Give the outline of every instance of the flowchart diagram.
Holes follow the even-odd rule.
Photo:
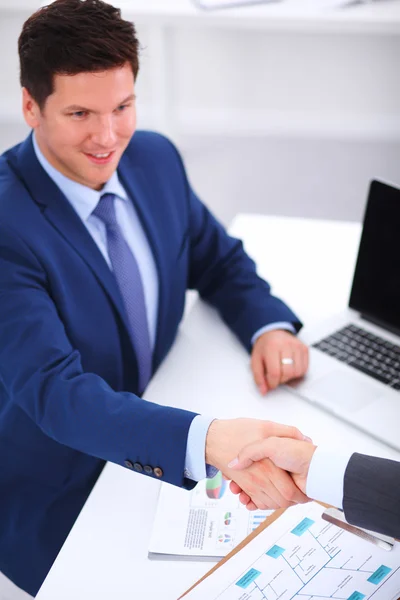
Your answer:
[[[398,554],[383,551],[377,554],[376,549],[370,544],[365,542],[355,543],[356,538],[351,534],[320,519],[315,520],[306,517],[281,537],[256,560],[236,581],[232,583],[218,596],[218,600],[325,600],[329,598],[333,600],[370,600],[382,586],[399,571]]]

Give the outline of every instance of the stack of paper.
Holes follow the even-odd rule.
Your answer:
[[[258,511],[250,512],[239,502],[239,498],[230,492],[228,482],[218,473],[215,478],[202,481],[190,492],[163,483],[161,488],[152,535],[148,551],[150,558],[210,560],[218,560],[227,554],[274,511]]]

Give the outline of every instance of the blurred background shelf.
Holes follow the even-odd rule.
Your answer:
[[[189,0],[156,0],[152,1],[142,0],[118,0],[114,3],[121,8],[125,14],[141,22],[157,21],[164,24],[176,26],[188,25],[222,27],[224,28],[293,30],[343,32],[400,33],[400,4],[395,0],[377,0],[376,2],[339,8],[328,8],[325,1],[289,0],[273,3],[209,11],[200,10]]]
[[[177,142],[185,160],[194,186],[204,200],[226,224],[236,212],[251,211],[271,214],[357,220],[362,216],[368,181],[375,176],[400,184],[400,79],[398,75],[398,58],[400,54],[400,0],[381,0],[347,8],[327,9],[325,0],[285,0],[271,4],[206,12],[198,10],[190,0],[115,0],[126,18],[135,21],[141,46],[141,67],[136,87],[139,127],[161,131]],[[20,140],[27,131],[20,113],[20,92],[18,78],[17,39],[25,18],[41,4],[35,0],[18,0],[11,6],[7,0],[0,0],[0,52],[3,60],[0,75],[0,151]]]
[[[220,28],[298,30],[313,31],[381,33],[395,34],[400,32],[400,5],[398,0],[377,0],[363,4],[349,1],[348,5],[343,1],[343,6],[331,7],[323,0],[284,0],[270,3],[226,9],[211,10],[201,10],[190,0],[114,0],[112,4],[120,8],[126,17],[134,19],[139,23],[154,23],[179,27],[185,25],[215,27]],[[7,0],[0,0],[0,12],[4,15],[32,12],[37,8],[48,3],[47,0],[16,0],[12,3]]]

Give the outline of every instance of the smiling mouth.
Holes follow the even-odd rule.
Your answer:
[[[116,151],[109,151],[111,152],[103,153],[86,153],[85,151],[85,154],[91,161],[96,163],[97,164],[106,164],[110,161],[113,156],[115,152]]]
[[[90,156],[92,156],[96,158],[106,158],[110,156],[114,151],[110,151],[106,153],[84,153]]]

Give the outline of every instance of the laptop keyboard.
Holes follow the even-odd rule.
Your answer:
[[[312,346],[368,375],[396,390],[400,390],[400,346],[396,345],[361,328],[351,324],[341,329],[313,345]]]

